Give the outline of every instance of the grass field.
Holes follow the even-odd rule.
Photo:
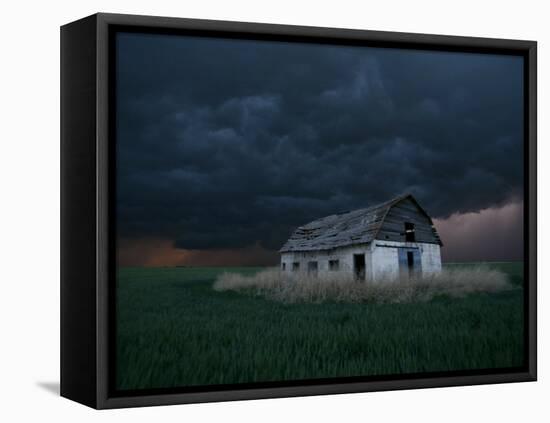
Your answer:
[[[523,263],[501,263],[491,265],[508,274],[516,289],[490,294],[472,294],[465,298],[440,297],[425,303],[393,304],[284,304],[232,292],[216,292],[211,288],[218,274],[226,271],[253,274],[261,268],[119,268],[117,291],[117,389],[161,388],[217,384],[259,382],[367,375],[378,375],[455,370],[511,367],[521,365],[523,360]],[[445,266],[469,266],[464,263]]]

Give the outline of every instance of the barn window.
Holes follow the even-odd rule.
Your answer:
[[[405,238],[406,242],[415,242],[415,231],[414,224],[409,222],[405,222]]]
[[[309,261],[308,264],[308,273],[317,273],[318,267],[318,262],[316,261]]]
[[[299,262],[296,262],[292,263],[292,270],[294,271],[298,271],[300,266],[300,263]]]
[[[282,263],[282,269],[283,271],[286,270],[286,263]]]
[[[334,271],[340,270],[339,269],[339,260],[329,260],[329,270]]]

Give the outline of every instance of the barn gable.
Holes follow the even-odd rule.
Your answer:
[[[412,195],[406,194],[372,207],[332,215],[319,219],[297,228],[279,252],[314,251],[328,250],[346,246],[369,243],[375,239],[405,242],[406,238],[403,222],[409,222],[413,224],[417,242],[431,243],[443,245],[429,215],[425,212]]]
[[[406,236],[403,223],[408,222],[413,225],[415,236],[415,242],[435,244],[443,245],[430,217],[418,203],[411,194],[393,203],[388,209],[375,237],[377,239],[389,241],[406,242]]]

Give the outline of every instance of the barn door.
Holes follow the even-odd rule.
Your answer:
[[[399,272],[400,278],[404,279],[408,277],[409,275],[408,265],[407,254],[407,250],[403,248],[398,248],[398,254]]]
[[[408,278],[421,273],[421,255],[419,249],[398,248],[398,255],[399,269],[400,277],[404,278]]]
[[[416,275],[421,275],[422,273],[421,252],[417,249],[416,249],[412,251],[414,252],[413,253],[414,271]]]
[[[356,280],[363,281],[365,280],[366,267],[365,258],[365,254],[354,254],[354,272]]]

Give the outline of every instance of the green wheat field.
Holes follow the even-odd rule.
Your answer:
[[[464,298],[439,297],[427,303],[391,304],[284,304],[233,292],[216,292],[211,288],[216,278],[221,272],[235,272],[251,275],[263,268],[122,268],[118,270],[117,299],[116,385],[119,390],[162,388],[355,376],[365,376],[513,367],[523,365],[523,263],[501,263],[490,265],[508,274],[515,289],[491,294],[472,294]]]

